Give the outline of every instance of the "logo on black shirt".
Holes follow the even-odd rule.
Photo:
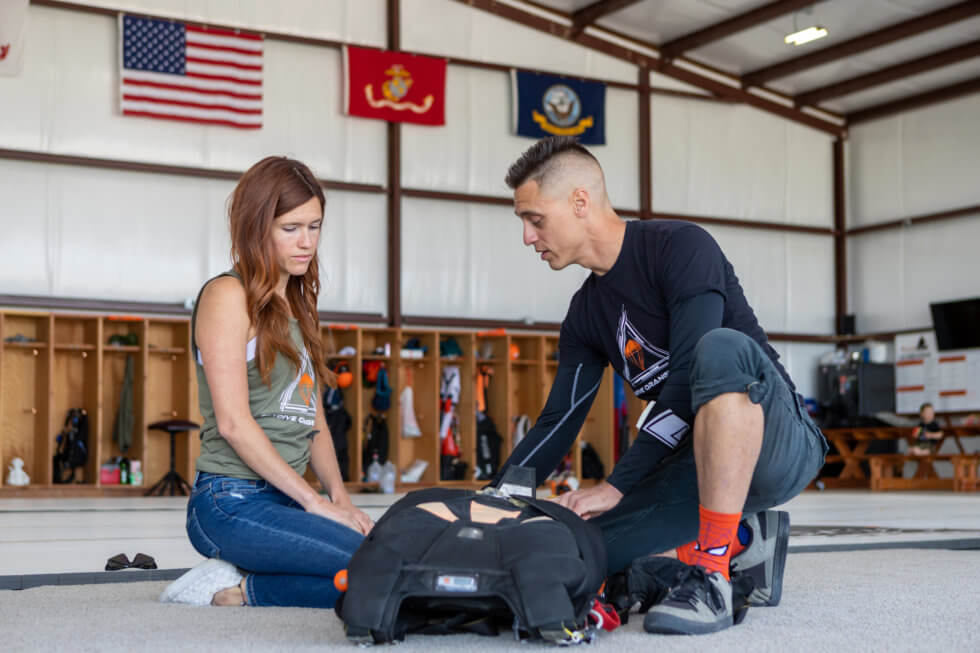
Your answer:
[[[667,377],[666,373],[669,363],[669,352],[650,344],[639,332],[628,319],[625,305],[623,304],[617,332],[617,341],[623,362],[622,375],[638,394],[642,394]]]

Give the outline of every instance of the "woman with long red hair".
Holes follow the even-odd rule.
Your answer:
[[[334,385],[333,376],[326,368],[319,332],[317,306],[319,279],[317,251],[324,217],[324,193],[310,170],[301,162],[282,157],[267,157],[243,174],[229,204],[232,269],[204,284],[192,314],[192,348],[196,361],[201,413],[204,418],[195,485],[188,504],[187,531],[193,547],[208,560],[185,573],[163,592],[160,601],[196,604],[272,606],[332,607],[338,595],[332,578],[347,562],[373,524],[368,516],[353,506],[345,489],[319,399],[322,384]],[[310,465],[329,497],[317,493],[303,477]]]

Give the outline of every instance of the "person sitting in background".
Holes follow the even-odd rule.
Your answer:
[[[915,442],[909,449],[910,453],[917,455],[929,455],[935,453],[938,446],[938,442],[944,436],[941,428],[936,420],[935,411],[933,405],[927,402],[920,407],[920,421],[913,432],[915,438]]]
[[[245,172],[232,195],[229,209],[233,268],[204,284],[191,317],[192,349],[196,364],[201,414],[204,418],[195,485],[188,503],[186,528],[192,546],[207,559],[166,587],[160,601],[201,605],[333,607],[339,593],[333,581],[373,525],[369,517],[353,505],[345,489],[330,434],[318,400],[322,383],[334,387],[334,375],[325,368],[316,304],[319,290],[318,248],[324,216],[325,194],[310,170],[300,162],[283,157],[267,157]],[[303,477],[310,466],[329,496],[320,495]]]

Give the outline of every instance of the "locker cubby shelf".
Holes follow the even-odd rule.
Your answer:
[[[60,496],[139,493],[165,473],[169,465],[169,439],[165,433],[147,429],[153,422],[177,417],[200,423],[195,366],[191,355],[189,319],[0,311],[0,335],[30,340],[6,342],[0,350],[0,469],[5,471],[12,457],[23,457],[32,484],[27,488],[4,487],[5,475],[0,480],[1,494],[56,493]],[[397,483],[400,491],[432,486],[479,487],[486,482],[473,478],[477,463],[478,374],[487,371],[486,409],[502,439],[498,458],[503,462],[512,448],[514,419],[524,414],[534,421],[543,407],[556,370],[557,334],[512,333],[322,324],[321,331],[326,359],[346,360],[354,381],[341,391],[352,422],[347,434],[349,491],[372,491],[377,485],[363,482],[364,425],[376,391],[363,382],[364,364],[385,366],[392,389],[390,407],[384,412],[389,430],[389,457],[402,471],[418,459],[428,464],[418,483]],[[132,360],[134,427],[128,457],[143,461],[143,488],[100,484],[99,465],[122,453],[113,435],[127,359]],[[461,392],[456,406],[461,458],[467,464],[463,481],[440,480],[440,387],[442,374],[449,365],[460,369]],[[89,416],[89,460],[72,485],[53,485],[51,460],[68,408],[85,408]],[[579,437],[597,449],[608,474],[614,462],[612,372],[608,370]],[[191,480],[200,446],[197,431],[177,439],[177,470]],[[411,385],[414,413],[423,435],[404,438],[400,402],[403,390]],[[401,358],[402,347],[413,337],[428,349],[422,358]],[[462,353],[458,356],[440,356],[440,343],[452,336]],[[135,337],[137,344],[107,344],[115,335]],[[578,446],[572,448],[576,474],[582,470]],[[643,405],[630,394],[630,415]]]

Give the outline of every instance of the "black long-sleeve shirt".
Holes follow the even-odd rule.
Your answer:
[[[605,365],[610,362],[639,397],[656,403],[645,418],[636,439],[607,480],[624,494],[685,439],[694,420],[688,376],[697,340],[713,328],[726,327],[746,333],[762,346],[792,389],[792,384],[749,306],[732,267],[713,238],[703,229],[690,223],[671,221],[628,222],[622,249],[613,267],[604,275],[591,274],[573,298],[562,327],[559,343],[559,367],[544,410],[536,423],[501,468],[498,478],[510,464],[535,467],[539,483],[549,475],[574,442],[598,389]]]

